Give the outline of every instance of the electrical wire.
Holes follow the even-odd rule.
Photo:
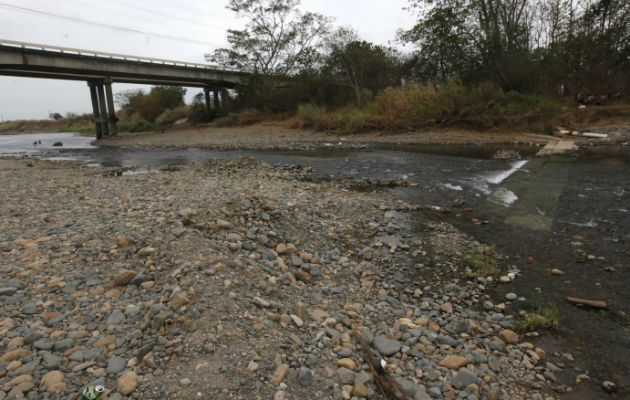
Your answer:
[[[148,32],[132,28],[91,21],[79,18],[62,15],[40,10],[18,6],[11,4],[0,2],[0,7],[12,11],[14,11],[33,14],[46,17],[58,19],[74,23],[86,25],[91,25],[124,32],[139,34],[156,37],[185,42],[201,44],[211,46],[216,46],[220,44],[188,38],[163,34],[152,32]]]
[[[77,0],[62,0],[71,3],[84,6],[88,6],[93,8],[102,10],[116,15],[120,15],[157,24],[162,25],[167,25],[165,22],[152,19],[140,16],[125,13],[118,10],[114,10],[99,6],[87,3]],[[167,24],[170,26],[177,29],[187,29],[193,32],[199,33],[205,35],[209,33],[197,29],[186,26],[187,27],[181,27],[170,24]]]
[[[138,10],[144,12],[152,13],[152,14],[173,19],[177,19],[188,23],[192,23],[206,27],[210,26],[216,28],[225,29],[222,27],[217,26],[213,25],[210,25],[204,22],[190,18],[182,17],[175,16],[171,14],[164,13],[147,8],[141,7],[134,5],[130,4],[127,2],[115,0],[102,0],[110,3],[129,8]]]

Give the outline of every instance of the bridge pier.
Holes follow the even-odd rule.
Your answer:
[[[107,103],[107,107],[109,111],[108,119],[109,125],[109,131],[110,135],[114,137],[117,136],[117,122],[118,120],[115,113],[115,109],[113,97],[112,84],[112,78],[108,78],[104,80]]]
[[[219,93],[217,89],[215,89],[214,88],[213,93],[214,109],[218,114],[220,106],[219,101]]]
[[[206,108],[206,112],[209,116],[211,112],[210,93],[210,88],[206,87],[204,87],[205,103]]]
[[[101,140],[103,136],[102,125],[100,117],[98,96],[97,89],[97,83],[93,81],[88,81],[88,85],[90,90],[91,98],[93,113],[93,120],[95,124],[96,136],[97,140]]]
[[[97,86],[97,90],[99,99],[100,118],[103,134],[103,136],[109,136],[109,129],[107,119],[108,115],[107,114],[107,105],[105,99],[104,86],[101,81]]]

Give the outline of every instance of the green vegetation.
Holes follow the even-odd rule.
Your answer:
[[[528,332],[540,329],[557,329],[559,322],[559,312],[556,305],[550,305],[546,307],[536,307],[530,312],[526,313],[522,320],[518,322],[516,327],[519,332]]]
[[[409,0],[409,7],[418,17],[415,27],[399,33],[399,40],[415,46],[417,50],[409,55],[392,48],[363,41],[350,27],[332,28],[329,20],[321,15],[300,12],[298,0],[231,0],[227,8],[246,20],[244,30],[228,30],[228,48],[219,49],[206,56],[209,61],[250,71],[254,74],[247,85],[237,88],[229,115],[216,122],[221,126],[257,122],[262,116],[295,115],[292,125],[345,134],[374,130],[396,131],[453,126],[483,130],[509,128],[552,134],[554,125],[571,126],[589,121],[589,111],[577,111],[576,102],[589,94],[607,96],[619,92],[628,94],[630,61],[624,54],[630,53],[630,3],[619,0],[595,0],[588,3],[545,0]],[[251,119],[251,108],[260,111]]]
[[[490,247],[483,247],[471,250],[469,249],[464,257],[464,261],[470,266],[473,272],[473,276],[497,276],[501,273],[498,261],[495,255],[494,249],[491,245]]]
[[[216,49],[205,55],[208,61],[250,72],[250,77],[246,83],[222,92],[222,106],[218,111],[206,105],[203,93],[197,94],[191,105],[184,105],[185,88],[157,85],[148,92],[137,90],[117,94],[121,131],[137,132],[168,127],[186,122],[190,124],[214,121],[215,126],[246,125],[269,119],[288,118],[293,126],[346,134],[376,130],[394,132],[451,127],[482,130],[509,129],[551,134],[556,126],[579,129],[600,119],[618,121],[626,118],[628,108],[602,107],[600,111],[590,105],[617,102],[630,94],[630,2],[622,0],[567,1],[563,0],[408,0],[409,10],[418,18],[412,29],[399,31],[398,40],[411,46],[415,51],[405,53],[392,47],[366,42],[352,27],[334,27],[329,17],[299,9],[300,0],[229,0],[227,7],[244,21],[242,29],[228,29],[227,34],[228,47]],[[39,130],[73,130],[85,133],[93,130],[90,116],[73,117],[51,112],[51,125]],[[0,124],[0,131],[29,131],[29,124],[23,121],[13,125]],[[588,108],[578,110],[577,101],[589,103]]]

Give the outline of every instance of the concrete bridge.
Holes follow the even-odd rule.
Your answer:
[[[249,74],[238,70],[218,66],[100,52],[11,41],[0,39],[0,75],[53,79],[78,80],[87,82],[90,89],[97,139],[107,136],[116,136],[117,130],[112,88],[112,83],[127,83],[161,85],[168,85],[203,88],[208,111],[213,107],[217,109],[226,98],[226,90],[246,81]],[[210,98],[211,91],[213,99],[212,106]]]

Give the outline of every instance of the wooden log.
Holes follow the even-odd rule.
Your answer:
[[[375,355],[371,347],[360,336],[359,332],[355,331],[355,336],[365,354],[363,358],[370,366],[370,370],[374,378],[376,384],[385,399],[392,400],[412,400],[412,398],[405,394],[401,387],[383,367],[380,362],[376,359]]]
[[[608,308],[607,304],[603,301],[592,300],[577,298],[571,297],[567,297],[566,300],[571,303],[574,304],[580,304],[585,305],[596,308],[602,309],[606,309]]]

